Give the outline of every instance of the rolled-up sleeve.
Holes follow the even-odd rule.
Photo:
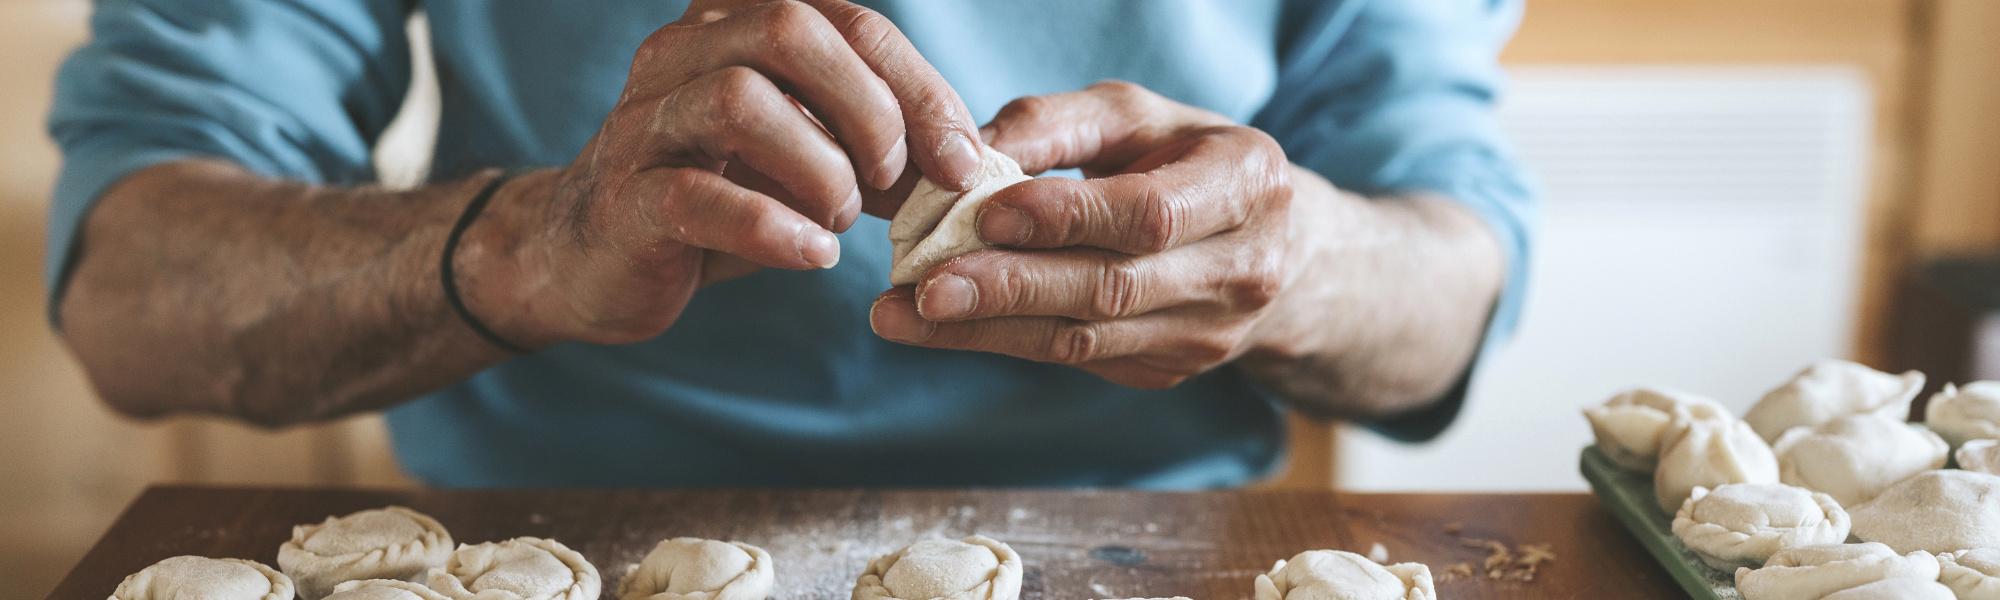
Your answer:
[[[46,274],[53,318],[71,260],[82,251],[81,226],[98,195],[130,172],[162,162],[197,157],[223,159],[264,175],[316,183],[349,183],[373,180],[370,148],[395,113],[410,82],[410,59],[404,24],[411,7],[407,0],[100,0],[93,11],[90,41],[67,59],[59,72],[48,130],[64,156],[48,222]]]
[[[1482,357],[1511,332],[1521,310],[1536,199],[1496,124],[1494,109],[1502,79],[1496,56],[1518,23],[1521,7],[1519,0],[1358,0],[1338,3],[1300,2],[1285,16],[1279,82],[1273,99],[1252,122],[1278,139],[1294,162],[1317,172],[1344,189],[1394,202],[1396,194],[1431,193],[1460,203],[1484,220],[1502,249],[1507,266],[1506,282],[1490,317],[1481,352]],[[1432,438],[1452,422],[1462,405],[1472,371],[1469,367],[1449,394],[1426,409],[1369,424],[1371,428],[1397,439],[1418,440]]]

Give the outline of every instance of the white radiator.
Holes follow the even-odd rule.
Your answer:
[[[1579,409],[1636,383],[1667,385],[1713,396],[1740,413],[1768,389],[1813,359],[1847,355],[1853,326],[1871,114],[1867,82],[1853,69],[1810,67],[1534,67],[1515,69],[1501,119],[1545,192],[1524,319],[1510,344],[1483,362],[1461,420],[1434,443],[1410,446],[1383,440],[1355,426],[1344,430],[1338,452],[1341,486],[1361,490],[1577,490],[1585,485],[1576,468],[1577,453],[1592,437]]]

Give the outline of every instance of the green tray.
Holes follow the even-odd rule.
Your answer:
[[[1699,600],[1741,600],[1742,596],[1733,585],[1733,573],[1724,573],[1708,567],[1671,534],[1671,517],[1660,513],[1650,476],[1621,469],[1592,445],[1581,451],[1580,470],[1592,487],[1601,504],[1619,520],[1692,598]]]

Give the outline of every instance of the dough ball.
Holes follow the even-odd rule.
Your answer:
[[[1890,485],[1924,471],[1941,468],[1945,465],[1949,446],[1939,436],[1920,426],[1869,413],[1841,416],[1812,428],[1799,427],[1786,432],[1775,445],[1782,482],[1829,494],[1844,506],[1856,506],[1871,499]]]
[[[1958,468],[1965,470],[2000,475],[2000,440],[1984,439],[1977,439],[1964,442],[1954,454]]]
[[[334,591],[326,600],[450,600],[445,596],[420,584],[397,580],[372,579],[366,580],[347,581],[335,586]]]
[[[1017,600],[1020,592],[1022,569],[1020,557],[1007,545],[987,537],[975,535],[961,541],[939,540],[921,541],[873,561],[857,581],[852,600]]]
[[[1913,578],[1894,578],[1877,581],[1826,595],[1822,600],[1956,600],[1952,590],[1936,581]]]
[[[1922,550],[1934,553],[1953,552],[1964,549],[2000,547],[2000,476],[1961,470],[1931,470],[1906,479],[1886,489],[1874,499],[1850,509],[1854,536],[1865,541],[1883,543],[1899,552]]]
[[[1594,432],[1598,447],[1610,460],[1624,468],[1641,472],[1650,472],[1655,468],[1662,440],[1676,420],[1728,420],[1732,418],[1725,407],[1707,398],[1670,389],[1642,387],[1621,392],[1600,405],[1585,408],[1583,412]]]
[[[1712,491],[1698,486],[1675,515],[1672,525],[1674,535],[1711,567],[1727,572],[1740,567],[1755,567],[1763,564],[1776,552],[1790,548],[1839,543],[1846,540],[1850,530],[1849,516],[1831,496],[1789,485],[1768,483],[1724,484]]]
[[[2000,438],[2000,381],[1978,381],[1959,388],[1947,382],[1941,392],[1932,396],[1925,409],[1925,424],[1955,447],[1972,440]]]
[[[1760,569],[1740,568],[1735,572],[1736,587],[1746,600],[1820,600],[1832,593],[1886,579],[1905,578],[1933,581],[1938,577],[1938,562],[1930,554],[1919,551],[1899,555],[1887,546],[1877,543],[1835,544],[1786,549],[1775,554]]]
[[[2000,600],[2000,548],[1979,548],[1937,555],[1941,569],[1939,581],[1951,589],[1959,600]]]
[[[452,537],[438,522],[426,515],[398,505],[327,518],[323,523],[294,526],[291,538],[278,549],[278,563],[281,570],[297,582],[300,597],[306,600],[317,600],[333,592],[336,585],[345,581],[375,579],[418,580],[431,568],[443,565],[452,548]]]
[[[1278,561],[1268,573],[1258,576],[1255,582],[1255,600],[1434,600],[1437,596],[1428,566],[1418,563],[1402,563],[1384,566],[1355,553],[1332,550],[1312,550],[1298,554],[1291,559]]]
[[[229,558],[219,559],[194,556],[177,556],[160,561],[125,578],[110,596],[110,600],[291,600],[294,596],[294,585],[289,577],[259,562]]]
[[[530,537],[520,537],[505,541],[461,546],[451,554],[444,566],[431,569],[428,574],[429,587],[455,600],[598,600],[601,590],[601,578],[596,568],[576,552],[553,540]]]
[[[619,583],[618,596],[621,600],[763,600],[769,596],[774,582],[774,566],[771,558],[763,549],[744,543],[682,537],[662,541],[641,561],[636,570]]]
[[[1812,365],[1766,395],[1744,415],[1744,420],[1767,441],[1774,441],[1791,427],[1813,427],[1839,416],[1858,413],[1874,413],[1899,421],[1907,421],[1911,402],[1922,389],[1925,378],[1921,372],[1911,371],[1898,375],[1881,372],[1853,362],[1838,360],[1825,360]]]
[[[890,224],[889,236],[892,246],[892,264],[890,277],[892,285],[914,284],[933,268],[955,257],[988,247],[979,237],[976,225],[978,210],[993,194],[1006,187],[1030,179],[1013,159],[997,151],[981,146],[981,165],[973,178],[973,186],[965,192],[952,191],[925,179],[919,181]]]
[[[1749,426],[1740,421],[1696,420],[1678,423],[1663,444],[1658,465],[1654,473],[1656,497],[1663,512],[1672,515],[1686,500],[1696,486],[1712,488],[1731,483],[1778,483],[1778,466],[1772,450]]]

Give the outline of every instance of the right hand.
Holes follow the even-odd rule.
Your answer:
[[[887,18],[844,0],[768,1],[697,0],[682,18],[647,37],[636,53],[623,94],[601,128],[569,167],[518,177],[497,195],[488,215],[467,233],[467,243],[496,245],[482,250],[460,246],[461,264],[507,256],[484,275],[465,269],[480,297],[467,298],[470,307],[516,343],[538,346],[561,341],[628,343],[659,335],[674,322],[698,286],[763,268],[806,269],[831,267],[839,258],[838,232],[850,227],[866,204],[873,215],[893,214],[895,195],[881,191],[915,184],[909,161],[930,178],[962,188],[977,167],[977,130],[958,95]],[[485,224],[507,233],[480,233]]]

